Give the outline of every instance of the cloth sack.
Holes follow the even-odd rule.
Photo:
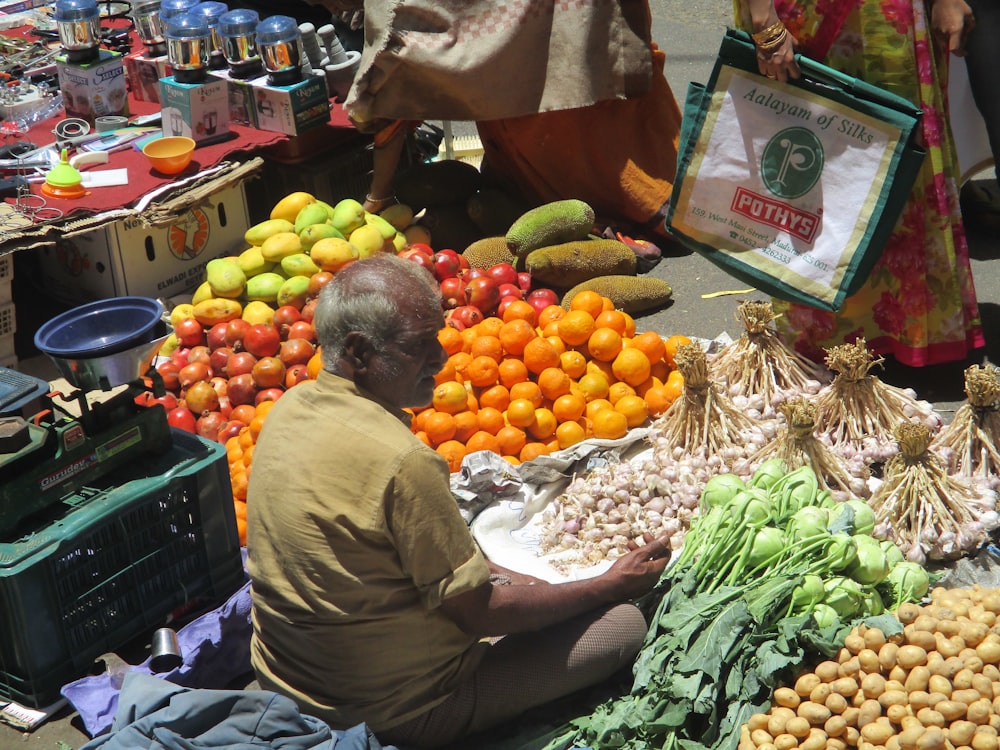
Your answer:
[[[540,3],[522,0],[499,3],[459,0],[371,0],[365,3],[365,44],[357,74],[345,104],[352,120],[361,126],[380,119],[435,120],[490,120],[586,106],[603,100],[637,96],[649,90],[652,73],[651,32],[647,0],[576,0],[566,3]]]
[[[667,232],[736,277],[777,298],[835,312],[862,283],[876,261],[903,208],[925,154],[913,141],[922,112],[907,100],[799,55],[802,78],[785,84],[758,74],[754,46],[746,32],[727,30],[708,85],[690,83],[685,104],[677,175],[666,218]]]

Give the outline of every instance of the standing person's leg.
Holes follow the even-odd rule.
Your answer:
[[[444,702],[426,713],[394,728],[377,733],[379,740],[408,747],[428,748],[440,746],[522,715],[528,709],[545,704],[602,681],[633,662],[647,631],[646,623],[640,611],[631,604],[620,604],[581,616],[541,631],[507,636],[492,644],[473,677]]]
[[[975,27],[967,37],[965,45],[966,51],[965,59],[973,98],[984,120],[994,160],[995,173],[1000,183],[1000,103],[996,82],[997,70],[1000,70],[1000,3],[995,0],[967,0],[975,19]]]
[[[373,138],[373,171],[369,191],[363,204],[366,211],[377,213],[396,202],[393,187],[394,178],[400,162],[408,131],[412,123],[401,120],[396,120],[377,131]]]

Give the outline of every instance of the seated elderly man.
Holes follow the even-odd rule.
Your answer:
[[[436,338],[443,321],[439,292],[425,268],[391,255],[377,255],[341,270],[320,294],[314,319],[325,368],[316,380],[297,384],[274,405],[256,444],[248,501],[248,564],[252,582],[253,615],[252,661],[261,686],[294,698],[303,711],[342,729],[365,721],[382,742],[435,748],[609,677],[634,659],[647,630],[640,610],[625,601],[649,591],[664,570],[670,554],[664,540],[653,540],[619,559],[605,574],[586,580],[551,585],[492,567],[477,547],[451,495],[446,461],[412,434],[405,408],[428,405],[445,355]]]

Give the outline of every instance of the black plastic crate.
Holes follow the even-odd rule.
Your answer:
[[[224,600],[245,581],[225,447],[179,430],[172,430],[173,447],[163,455],[144,457],[100,480],[101,487],[87,487],[64,499],[62,516],[0,547],[0,695],[30,707],[44,707],[58,699],[61,686],[90,672],[96,658],[163,624],[171,613],[187,606]]]

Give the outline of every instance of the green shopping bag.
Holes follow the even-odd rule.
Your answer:
[[[862,284],[879,256],[905,204],[925,154],[913,141],[922,112],[905,99],[798,55],[802,78],[785,84],[758,74],[754,47],[748,34],[728,29],[708,85],[689,84],[681,128],[677,173],[666,219],[666,229],[682,243],[740,279],[777,298],[834,311]]]

